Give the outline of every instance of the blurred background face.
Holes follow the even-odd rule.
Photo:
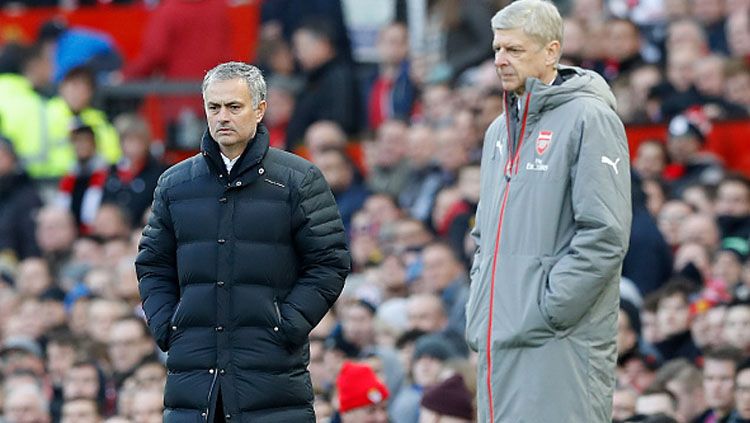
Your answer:
[[[746,107],[750,107],[750,72],[741,72],[727,78],[725,96],[727,100]]]
[[[463,166],[468,163],[468,154],[465,146],[461,143],[461,139],[456,128],[451,126],[442,128],[437,133],[437,146],[436,157],[441,169],[454,174]]]
[[[94,92],[93,88],[85,78],[73,78],[68,80],[64,80],[60,85],[59,92],[65,101],[73,111],[80,111],[89,106],[92,100]]]
[[[424,249],[422,257],[423,265],[423,271],[422,275],[425,286],[430,292],[437,293],[441,292],[460,276],[461,270],[461,265],[456,259],[451,250],[443,246],[431,246]]]
[[[269,125],[267,126],[272,127],[286,123],[290,120],[295,104],[295,100],[293,94],[290,92],[271,85],[268,88],[267,94],[268,102],[268,107],[263,120]]]
[[[716,254],[711,266],[712,275],[716,279],[724,282],[728,287],[732,288],[741,282],[742,264],[734,253],[727,251],[719,251]]]
[[[148,157],[149,154],[150,140],[144,136],[134,133],[128,133],[120,138],[122,149],[124,156],[133,161],[141,161]]]
[[[18,269],[17,282],[17,289],[22,296],[32,297],[36,297],[43,293],[51,284],[52,281],[48,266],[45,260],[40,258],[30,258],[21,262]]]
[[[348,411],[348,412],[341,415],[342,423],[388,423],[389,419],[387,409],[387,405],[384,401],[379,404],[363,407]]]
[[[705,95],[721,97],[724,93],[724,62],[719,56],[709,56],[696,62],[694,66],[695,83],[698,90]]]
[[[735,364],[729,361],[706,359],[703,370],[704,376],[704,387],[706,402],[709,408],[725,410],[731,409],[734,398],[734,390]]]
[[[688,304],[683,295],[676,294],[661,299],[658,306],[657,315],[660,333],[666,338],[683,332],[689,329],[689,311]]]
[[[630,86],[634,102],[645,105],[648,100],[648,95],[651,88],[659,84],[662,80],[662,74],[656,66],[643,66],[633,70],[630,75]]]
[[[742,57],[750,54],[750,23],[748,15],[745,10],[740,10],[732,14],[727,21],[726,26],[726,32],[728,44],[733,57]]]
[[[447,324],[447,318],[441,300],[433,295],[419,295],[410,298],[407,309],[408,323],[409,329],[417,329],[429,333],[443,330]]]
[[[321,153],[315,157],[314,162],[322,172],[325,179],[330,186],[333,192],[341,192],[346,190],[351,185],[353,178],[353,169],[341,152],[337,151],[330,151]]]
[[[724,325],[724,338],[728,344],[746,352],[750,349],[750,306],[734,306],[729,308],[726,314]]]
[[[37,242],[42,250],[46,253],[55,252],[61,252],[70,249],[77,235],[74,218],[70,212],[66,209],[49,207],[41,210],[37,218],[36,237]]]
[[[648,142],[640,145],[637,151],[637,155],[634,163],[634,167],[642,178],[659,178],[666,164],[666,156],[663,148],[654,142]]]
[[[163,418],[163,397],[161,391],[157,390],[140,390],[134,393],[132,408],[132,417],[135,422],[144,423],[161,423]]]
[[[96,400],[100,388],[99,383],[99,379],[97,369],[91,365],[72,367],[66,374],[63,387],[63,397],[66,399],[84,398]]]
[[[115,322],[111,327],[108,349],[110,360],[115,371],[123,373],[134,369],[151,351],[151,344],[149,339],[142,326],[133,321],[125,321]]]
[[[356,345],[361,348],[370,345],[374,339],[373,317],[370,311],[364,306],[360,304],[354,303],[345,307],[342,323],[344,336],[346,340]]]
[[[98,423],[102,421],[101,417],[98,412],[96,403],[92,400],[78,399],[77,400],[67,401],[63,404],[62,411],[62,419],[61,423]]]
[[[65,375],[70,369],[76,360],[76,352],[73,346],[62,344],[55,342],[49,342],[47,348],[47,367],[52,381],[55,385],[62,386]]]
[[[377,138],[373,146],[373,163],[377,166],[388,168],[396,165],[404,156],[406,151],[407,131],[407,127],[403,122],[395,121],[387,121],[381,125],[378,131]]]
[[[619,60],[627,59],[638,54],[640,47],[640,42],[638,29],[632,24],[628,22],[620,20],[616,20],[608,23],[608,35],[609,57]]]
[[[691,9],[692,15],[704,24],[709,25],[720,21],[724,16],[724,0],[691,0]]]
[[[401,24],[393,24],[386,27],[381,33],[378,39],[377,48],[382,63],[396,65],[405,60],[408,53],[408,33],[406,27]]]
[[[41,398],[41,392],[37,387],[26,385],[22,385],[10,391],[5,398],[4,411],[4,416],[7,423],[50,423],[50,418],[48,411],[44,408],[44,404]]]
[[[715,211],[717,215],[724,215],[729,216],[742,217],[750,215],[750,191],[746,185],[742,183],[734,181],[728,181],[721,184],[718,189],[715,207]]]
[[[658,227],[669,245],[677,245],[679,241],[679,232],[681,225],[692,212],[688,205],[681,201],[668,201],[662,208],[657,221]]]
[[[310,71],[317,68],[329,60],[333,54],[332,48],[327,41],[304,29],[300,29],[293,34],[293,51],[296,58],[305,71]]]
[[[412,364],[412,374],[415,384],[424,387],[432,385],[438,382],[438,379],[444,367],[444,363],[439,359],[427,356],[423,356],[416,359]]]
[[[409,130],[407,141],[407,146],[406,155],[409,160],[411,166],[418,169],[426,166],[433,162],[436,149],[436,145],[433,130],[429,127],[425,125],[420,125],[416,126],[412,126]]]
[[[75,152],[76,158],[81,161],[87,160],[93,157],[96,152],[96,143],[94,135],[92,133],[85,131],[76,131],[70,134],[70,140]]]
[[[342,129],[336,123],[329,121],[318,121],[310,126],[305,133],[304,142],[307,149],[313,159],[322,152],[329,149],[345,150],[346,146],[346,136]]]
[[[424,115],[428,122],[434,123],[443,122],[450,118],[453,114],[452,95],[451,89],[445,85],[428,85],[424,90],[422,98],[424,109]]]
[[[750,419],[750,369],[745,369],[737,373],[735,391],[735,406],[739,416],[743,419]]]
[[[565,61],[566,58],[574,58],[580,60],[583,55],[582,51],[586,45],[586,34],[582,26],[577,21],[570,19],[564,19],[563,26],[563,38],[564,42],[562,48],[562,57],[561,62]]]
[[[698,59],[699,55],[696,51],[690,48],[681,48],[677,50],[670,50],[668,54],[666,75],[668,80],[679,92],[683,92],[689,89],[694,84],[694,62]],[[674,156],[672,160],[677,160]]]

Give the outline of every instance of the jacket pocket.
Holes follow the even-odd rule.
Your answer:
[[[548,312],[547,299],[547,294],[549,291],[550,279],[549,279],[552,268],[560,259],[559,257],[544,257],[541,259],[544,272],[544,280],[539,295],[539,310],[545,321],[550,328],[555,331],[557,337],[560,338],[567,336],[575,327],[575,325],[570,327],[561,327],[553,322],[558,321],[555,317]],[[575,304],[570,304],[571,308]]]
[[[289,347],[289,343],[286,338],[283,332],[282,327],[282,318],[278,299],[275,296],[273,300],[274,316],[274,320],[272,330],[276,338],[280,345],[288,349]]]
[[[182,304],[182,300],[179,300],[170,318],[167,334],[167,340],[166,344],[169,348],[174,337],[174,335],[178,328],[176,324],[179,310],[180,310]]]
[[[542,278],[537,295],[537,304],[538,310],[542,319],[550,330],[554,332],[557,331],[546,311],[545,302],[545,296],[549,283],[549,276],[551,269],[558,260],[557,258],[545,256],[540,259],[542,271]]]
[[[485,313],[492,321],[492,339],[488,340],[493,349],[530,348],[542,346],[549,340],[555,337],[555,332],[544,317],[540,309],[539,297],[544,285],[544,275],[539,257],[518,255],[503,257],[498,267],[493,298],[494,305],[491,313]]]

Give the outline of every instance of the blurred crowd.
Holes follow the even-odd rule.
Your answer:
[[[257,62],[268,80],[268,110],[265,120],[274,146],[302,154],[318,166],[332,188],[349,237],[354,269],[335,308],[310,335],[310,365],[318,422],[336,421],[353,407],[367,409],[359,421],[411,423],[448,416],[458,422],[474,422],[475,358],[463,339],[473,243],[469,238],[479,195],[479,162],[484,131],[503,110],[502,93],[492,60],[490,17],[507,2],[486,0],[270,1],[263,2]],[[116,114],[97,108],[97,88],[141,79],[200,80],[205,70],[228,58],[228,11],[224,0],[165,0],[150,13],[143,52],[133,61],[125,61],[109,35],[53,20],[42,26],[34,43],[5,42],[0,49],[0,422],[161,422],[163,388],[167,370],[143,320],[133,262],[157,178],[167,165],[162,156],[164,140],[155,140],[147,120],[136,112]],[[623,271],[613,421],[750,422],[750,183],[746,176],[725,171],[721,159],[702,150],[713,123],[723,119],[746,119],[750,110],[750,0],[570,0],[559,4],[566,13],[562,63],[596,69],[612,85],[624,123],[667,123],[665,138],[646,141],[633,152],[633,232]],[[186,112],[202,117],[201,97],[166,101],[177,134]]]

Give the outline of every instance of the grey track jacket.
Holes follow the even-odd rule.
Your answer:
[[[631,220],[629,157],[624,127],[614,111],[616,101],[603,78],[587,70],[560,66],[559,71],[564,83],[550,87],[537,79],[527,79],[526,94],[520,97],[519,124],[510,124],[512,118],[504,113],[492,123],[485,136],[482,159],[481,195],[473,236],[478,246],[471,272],[471,291],[467,306],[467,342],[479,353],[478,374],[478,422],[586,423],[610,421],[616,350],[615,342],[621,265],[628,246]],[[521,134],[520,148],[509,149],[510,133]]]

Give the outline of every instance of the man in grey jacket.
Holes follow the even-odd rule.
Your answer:
[[[505,92],[505,112],[492,123],[485,136],[482,158],[481,196],[473,236],[478,246],[471,273],[471,291],[467,306],[467,341],[478,353],[478,422],[610,422],[616,352],[615,338],[619,296],[618,286],[623,258],[627,250],[631,220],[629,156],[624,127],[615,112],[615,99],[604,80],[594,72],[558,65],[562,35],[562,19],[553,4],[540,0],[518,0],[498,12],[493,19],[495,64]]]

